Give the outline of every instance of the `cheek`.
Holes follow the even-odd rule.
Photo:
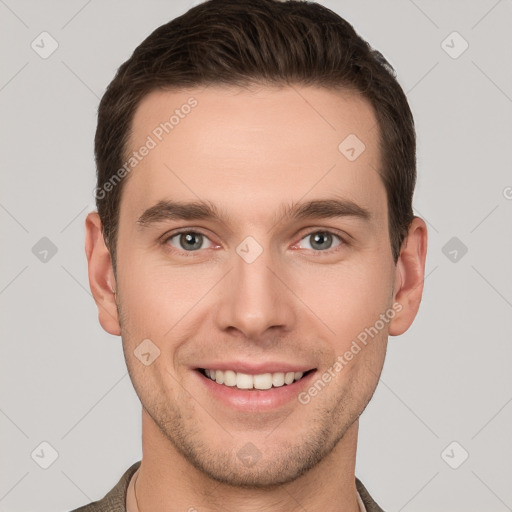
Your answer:
[[[377,265],[372,265],[367,262],[358,265],[348,265],[341,264],[322,271],[321,275],[304,274],[301,279],[303,283],[300,296],[304,302],[335,334],[331,333],[340,343],[345,343],[355,337],[365,328],[374,325],[379,316],[389,308],[391,295],[392,274],[389,270]]]
[[[118,276],[123,316],[126,320],[125,325],[131,333],[135,332],[147,338],[150,334],[157,338],[161,338],[199,303],[219,280],[223,275],[222,269],[214,266],[189,264],[178,265],[169,263],[163,254],[152,252],[137,251],[126,247],[118,262]]]
[[[188,263],[178,264],[166,256],[164,249],[147,249],[128,242],[129,237],[124,237],[122,244],[120,236],[117,271],[118,285],[120,293],[120,307],[123,345],[131,366],[142,383],[153,379],[156,383],[160,378],[167,380],[166,369],[176,368],[180,345],[194,335],[194,328],[190,328],[191,322],[204,312],[204,299],[212,296],[208,294],[226,271],[219,266]],[[133,354],[145,338],[151,340],[160,351],[160,355],[151,366],[141,369]],[[201,322],[195,322],[194,327],[198,326]]]

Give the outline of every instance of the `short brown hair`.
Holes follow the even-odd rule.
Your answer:
[[[394,70],[384,57],[357,34],[349,23],[326,7],[306,1],[248,0],[208,0],[156,29],[135,50],[130,58],[121,65],[100,102],[95,140],[95,153],[97,169],[97,185],[96,204],[102,222],[103,236],[111,255],[115,273],[116,265],[116,248],[121,194],[125,178],[114,186],[106,187],[123,165],[135,110],[144,96],[157,89],[174,89],[221,84],[243,86],[254,84],[273,85],[299,84],[356,91],[372,104],[378,123],[380,152],[382,156],[380,175],[386,188],[389,216],[389,233],[392,253],[395,263],[413,217],[412,200],[416,179],[416,141],[413,117],[405,95],[396,79]]]

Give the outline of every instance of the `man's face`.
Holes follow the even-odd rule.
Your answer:
[[[200,88],[177,92],[155,92],[147,96],[136,111],[128,151],[154,144],[129,175],[122,194],[117,252],[117,292],[124,352],[133,384],[147,414],[174,448],[199,470],[222,482],[256,485],[275,484],[293,480],[327,456],[364,409],[374,392],[384,362],[389,324],[376,321],[392,307],[395,270],[389,240],[386,192],[379,174],[378,126],[371,106],[353,93],[295,86],[281,89]],[[199,369],[236,371],[252,375],[303,370],[306,375],[293,384],[264,390],[243,390],[210,380]],[[220,214],[221,219],[142,214],[161,201],[207,204]],[[314,201],[339,201],[345,204],[338,216],[320,214],[328,208],[313,208],[302,217],[284,215],[288,208]],[[366,329],[376,329],[342,370],[334,366]],[[172,130],[156,129],[178,109],[181,114]],[[198,103],[192,108],[182,108],[192,96]],[[272,375],[271,379],[279,386],[283,377]],[[264,388],[269,376],[256,378]],[[146,354],[146,365],[135,355]],[[224,374],[219,378],[233,378],[233,373]],[[153,360],[155,345],[160,355]],[[308,392],[317,382],[317,392]]]

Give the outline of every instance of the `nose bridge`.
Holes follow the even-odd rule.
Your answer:
[[[252,237],[248,237],[237,246],[233,256],[233,269],[229,274],[224,286],[218,320],[220,329],[235,328],[243,333],[249,338],[255,339],[263,335],[266,330],[273,327],[278,327],[286,330],[290,328],[295,320],[295,316],[292,302],[287,295],[285,287],[275,275],[275,268],[281,267],[269,248],[260,244]]]

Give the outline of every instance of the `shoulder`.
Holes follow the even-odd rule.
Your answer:
[[[126,512],[126,493],[131,478],[142,462],[138,461],[131,466],[122,476],[118,483],[101,499],[76,509],[70,512]]]
[[[360,480],[356,478],[356,487],[358,491],[365,506],[367,512],[385,512],[373,499],[366,488]]]

